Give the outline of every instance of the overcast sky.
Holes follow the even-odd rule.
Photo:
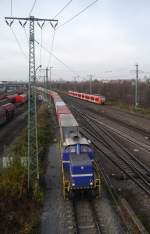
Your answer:
[[[52,75],[53,79],[63,79],[72,80],[74,76],[80,75],[80,79],[86,79],[88,74],[92,74],[98,79],[107,78],[131,78],[135,75],[130,71],[135,69],[135,64],[138,63],[140,69],[146,72],[150,72],[150,0],[99,0],[99,1],[71,22],[61,27],[56,30],[53,53],[71,69],[69,70],[54,58],[52,58],[52,64],[53,68]],[[20,43],[23,49],[24,53],[20,49],[11,30],[6,24],[4,20],[4,16],[10,16],[11,12],[10,4],[11,0],[0,0],[0,80],[28,80],[28,41],[22,28],[17,21],[13,23],[12,28]],[[56,14],[69,0],[38,0],[32,13],[36,17],[49,18],[53,18]],[[59,22],[58,27],[71,17],[80,11],[93,1],[91,0],[73,0],[71,3],[58,17]],[[12,0],[13,4],[13,16],[22,17],[28,16],[34,0]],[[44,48],[51,49],[53,30],[50,25],[46,25],[43,29],[43,40],[42,44]],[[42,65],[44,69],[49,64],[50,56],[46,51],[42,50]],[[40,48],[36,43],[36,67],[40,62]],[[36,25],[35,37],[40,43],[40,28]],[[25,29],[28,35],[28,24]]]

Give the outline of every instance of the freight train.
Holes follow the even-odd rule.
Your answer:
[[[79,129],[79,125],[68,107],[57,93],[52,91],[46,90],[42,88],[37,88],[41,91],[48,94],[52,97],[55,109],[56,116],[60,130],[60,146],[61,152],[62,172],[62,176],[63,192],[64,198],[74,197],[77,194],[90,194],[98,196],[100,192],[100,178],[94,158],[94,153],[89,140],[81,135]]]
[[[68,91],[68,95],[73,97],[78,98],[82,100],[88,101],[99,105],[104,105],[106,100],[105,96],[95,94],[95,95],[84,93],[77,92],[73,91]]]
[[[27,95],[25,94],[17,95],[19,94],[12,94],[14,95],[9,95],[4,98],[0,100],[0,126],[4,124],[10,120],[14,117],[15,110],[17,106],[24,104],[27,100]]]

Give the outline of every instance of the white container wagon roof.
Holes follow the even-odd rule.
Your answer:
[[[76,120],[72,114],[61,114],[59,120],[61,128],[62,127],[78,127],[79,125]]]

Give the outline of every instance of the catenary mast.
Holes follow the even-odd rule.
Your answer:
[[[52,19],[47,19],[35,18],[34,16],[30,16],[26,18],[12,17],[5,17],[5,18],[7,25],[11,27],[14,21],[14,20],[18,20],[21,26],[24,27],[29,20],[29,72],[28,93],[28,191],[32,189],[33,189],[34,183],[39,180],[39,172],[38,151],[38,147],[37,128],[37,110],[36,89],[36,79],[35,58],[35,43],[34,45],[35,39],[34,31],[35,27],[35,21],[41,26],[43,26],[45,22],[45,21],[49,21],[52,27],[56,28],[57,23],[58,25],[58,20]],[[40,25],[40,21],[41,22],[43,23]]]

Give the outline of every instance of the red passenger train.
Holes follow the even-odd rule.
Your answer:
[[[99,95],[95,95],[83,93],[81,93],[73,91],[69,91],[68,94],[70,96],[78,98],[82,100],[84,100],[95,103],[96,104],[101,105],[105,104],[105,102],[106,98],[103,96]]]

